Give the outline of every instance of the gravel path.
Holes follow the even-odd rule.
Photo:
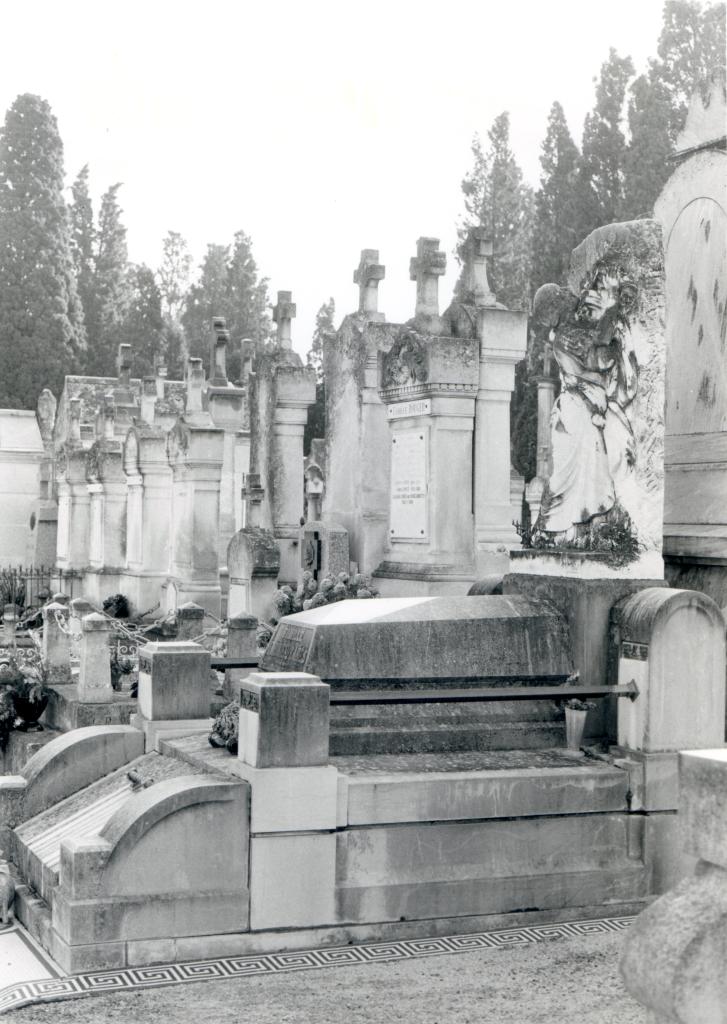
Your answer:
[[[108,1024],[115,1022],[190,1024],[209,1021],[213,1024],[358,1024],[375,1021],[414,1024],[566,1024],[646,1024],[646,1014],[623,990],[617,968],[624,932],[537,942],[524,947],[491,949],[396,962],[332,968],[241,979],[181,985],[141,992],[119,993],[20,1009],[7,1018],[14,1024],[49,1022],[56,1024]]]

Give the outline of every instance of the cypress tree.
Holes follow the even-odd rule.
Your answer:
[[[542,284],[550,282],[563,283],[567,271],[571,251],[580,241],[581,220],[578,199],[579,176],[578,169],[580,154],[571,136],[561,104],[555,101],[550,111],[546,136],[543,142],[540,160],[542,171],[540,187],[535,196],[535,219],[533,237],[533,273],[532,288],[533,292]]]
[[[75,281],[68,211],[63,197],[64,177],[62,142],[49,104],[38,96],[23,93],[10,106],[0,136],[0,359],[3,371],[0,375],[0,407],[33,408],[42,389],[48,387],[59,395],[64,375],[72,370],[85,344],[82,314]]]
[[[97,230],[92,291],[89,308],[85,310],[88,346],[85,368],[87,374],[97,376],[114,375],[118,345],[131,298],[129,283],[129,270],[126,237],[126,229],[121,220],[121,210],[117,197],[121,182],[110,187],[102,197]]]

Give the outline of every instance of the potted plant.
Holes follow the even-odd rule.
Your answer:
[[[565,702],[566,742],[567,750],[580,751],[582,744],[588,710],[595,707],[595,703],[591,701],[585,701],[575,698],[571,698]]]
[[[20,661],[16,657],[6,656],[0,664],[0,686],[2,690],[5,713],[2,717],[4,723],[10,722],[9,707],[13,708],[12,722],[6,732],[14,727],[24,732],[32,728],[40,730],[44,727],[38,722],[47,705],[50,692],[46,685],[45,674],[42,666]]]

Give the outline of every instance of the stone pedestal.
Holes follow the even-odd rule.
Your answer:
[[[109,638],[111,627],[108,619],[97,613],[92,613],[83,618],[80,648],[80,665],[78,685],[78,698],[80,702],[98,703],[114,700],[114,692],[111,683]]]
[[[178,720],[208,719],[210,707],[210,653],[197,643],[179,641],[168,643],[161,642],[148,644],[139,649],[139,686],[138,695],[140,715],[147,721],[160,722]]]
[[[510,422],[510,405],[514,382],[514,365],[523,358],[526,350],[527,314],[491,306],[478,308],[478,326],[480,341],[480,360],[474,447],[474,500],[475,542],[478,574],[505,569],[510,549],[518,546],[518,538],[512,523],[520,518],[519,509],[514,510],[511,503]]]
[[[208,413],[188,413],[179,420],[168,436],[168,453],[173,472],[171,572],[167,582],[167,607],[170,611],[186,601],[194,601],[216,617],[220,616],[221,592],[219,577],[218,531],[221,471],[223,458],[223,432],[212,426]]]
[[[330,687],[315,676],[304,673],[253,673],[241,682],[240,699],[240,719],[238,757],[253,768],[309,767],[328,764],[329,701]]]
[[[15,604],[5,604],[3,612],[3,640],[5,645],[9,647],[15,647],[16,643],[16,635],[17,613]]]
[[[479,364],[475,339],[425,338],[405,327],[383,362],[381,398],[386,403],[390,430],[390,460],[388,542],[383,562],[374,575],[383,580],[405,580],[424,584],[459,583],[473,579],[472,438]],[[509,459],[508,455],[508,504],[509,500]]]
[[[228,616],[233,617],[243,613],[249,613],[264,621],[268,620],[274,613],[273,596],[276,590],[280,567],[280,551],[271,531],[265,530],[257,526],[247,526],[238,532],[232,539],[228,548],[227,560],[230,584],[228,600]]]
[[[128,487],[126,514],[126,564],[124,590],[135,612],[143,612],[159,603],[163,584],[169,572],[172,471],[167,459],[165,431],[143,423],[129,431],[125,440],[123,457]]]
[[[227,657],[233,659],[257,659],[258,654],[257,643],[257,635],[258,619],[252,615],[240,613],[228,620],[227,651]],[[239,701],[239,685],[250,673],[250,668],[234,668],[225,670],[223,693],[226,699]]]
[[[178,641],[192,641],[199,637],[203,631],[204,615],[204,609],[193,602],[187,602],[178,607],[176,612],[178,625],[177,634]]]

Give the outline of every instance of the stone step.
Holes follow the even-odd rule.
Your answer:
[[[480,702],[365,705],[332,705],[330,711],[331,727],[375,726],[382,723],[386,725],[395,723],[402,726],[419,721],[427,723],[463,723],[506,724],[512,722],[564,722],[564,711],[553,701],[522,700],[518,701],[484,701]]]
[[[499,750],[535,750],[564,746],[564,724],[557,722],[513,721],[494,724],[483,722],[443,722],[413,721],[406,724],[363,726],[333,725],[330,731],[329,750],[331,756],[352,756],[356,755]]]

